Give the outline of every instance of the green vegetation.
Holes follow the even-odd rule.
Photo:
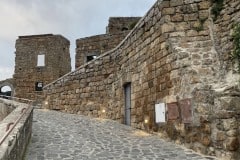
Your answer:
[[[215,22],[218,16],[219,16],[222,9],[223,9],[224,3],[223,5],[224,0],[212,0],[213,4],[214,2],[211,12],[213,15],[213,19]]]
[[[240,73],[240,23],[238,23],[234,25],[233,29],[233,33],[232,35],[233,39],[233,43],[234,47],[232,57],[238,61],[238,70]]]

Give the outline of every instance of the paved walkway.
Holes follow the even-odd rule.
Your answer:
[[[213,158],[207,157],[203,157],[189,150],[181,148],[181,147],[165,141],[156,136],[149,135],[144,132],[137,130],[110,120],[92,119],[84,116],[68,114],[54,111],[43,110],[35,109],[34,113],[33,132],[32,138],[26,156],[26,160],[112,160],[110,159],[117,160],[208,160]]]

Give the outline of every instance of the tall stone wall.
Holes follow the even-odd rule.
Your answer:
[[[233,37],[232,37],[234,25],[240,22],[240,14],[239,10],[240,6],[240,1],[228,0],[224,0],[224,4],[223,8],[219,14],[214,22],[214,25],[211,26],[214,34],[213,39],[215,48],[217,52],[217,56],[220,64],[219,75],[219,79],[218,83],[212,85],[214,92],[214,112],[213,116],[214,118],[212,128],[212,140],[216,148],[231,151],[224,155],[220,155],[219,150],[216,150],[216,154],[220,157],[221,156],[226,159],[230,159],[231,156],[234,159],[240,159],[239,153],[240,153],[239,147],[240,141],[240,105],[239,107],[240,101],[239,79],[238,62],[232,58],[233,46]],[[235,150],[238,154],[234,154]]]
[[[229,58],[223,58],[230,53],[232,49],[231,34],[231,23],[239,21],[239,2],[232,0],[224,1],[225,8],[215,22],[212,18],[211,11],[212,3],[207,0],[159,0],[138,23],[132,31],[115,49],[105,53],[89,63],[81,66],[76,70],[48,85],[44,88],[46,107],[52,109],[57,109],[68,112],[113,119],[122,123],[126,120],[125,109],[125,99],[124,88],[126,84],[131,84],[131,126],[138,128],[155,131],[169,137],[177,143],[184,145],[202,153],[216,156],[225,159],[239,159],[239,95],[238,88],[239,74],[234,71]],[[156,103],[166,103],[166,123],[156,123],[155,107]],[[227,8],[232,5],[232,9]]]
[[[34,100],[41,99],[42,95],[41,86],[49,83],[57,79],[67,73],[71,71],[71,66],[69,48],[70,43],[67,39],[59,35],[46,34],[46,35],[21,36],[16,41],[15,73],[13,77],[15,84],[15,96],[17,97],[29,99]],[[36,89],[36,83],[40,83],[39,86],[39,90]],[[40,60],[39,55],[44,55]],[[45,63],[39,65],[38,63]]]

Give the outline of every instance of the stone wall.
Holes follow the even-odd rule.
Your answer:
[[[134,27],[140,19],[142,17],[110,17],[109,19],[109,23],[107,27],[106,28],[106,33],[109,34],[115,34],[120,32],[129,30],[129,31],[133,29]]]
[[[19,122],[13,129],[2,144],[1,143],[0,150],[0,159],[3,160],[21,160],[24,158],[24,154],[26,150],[28,144],[31,137],[32,129],[32,124],[33,108],[27,104],[20,103],[12,101],[1,99],[0,104],[9,105],[16,107],[4,120],[0,122],[0,135],[1,139],[5,134],[7,132],[6,130],[7,124],[14,122],[21,116],[21,114],[25,112],[25,113],[22,117]],[[26,110],[23,109],[25,108]]]
[[[88,62],[88,57],[89,55],[92,60],[91,56],[95,56],[94,58],[116,47],[126,36],[136,24],[139,21],[140,17],[112,17],[110,18],[109,19],[109,23],[107,29],[106,34],[98,35],[90,37],[81,38],[76,40],[76,47],[75,64],[75,68],[77,68],[84,64]]]
[[[105,53],[94,60],[81,66],[76,70],[48,85],[44,88],[46,107],[52,109],[58,109],[66,112],[82,114],[97,117],[102,117],[116,120],[124,124],[125,119],[125,101],[124,88],[126,84],[131,84],[131,126],[157,132],[164,136],[169,137],[177,143],[182,144],[204,154],[213,155],[225,159],[239,159],[239,152],[239,89],[238,84],[240,75],[234,71],[229,58],[223,58],[231,53],[232,48],[231,35],[231,23],[239,21],[239,3],[232,0],[224,1],[225,8],[217,20],[213,21],[211,13],[212,2],[206,0],[159,0],[138,23],[130,33],[115,49]],[[166,103],[166,123],[155,124],[155,107],[156,103]]]
[[[212,89],[214,90],[214,101],[213,105],[214,109],[214,113],[212,119],[212,142],[217,149],[216,152],[217,155],[226,159],[234,158],[232,159],[240,159],[239,153],[240,153],[239,145],[240,143],[240,108],[239,104],[240,104],[239,76],[239,72],[237,68],[238,63],[232,57],[233,45],[232,40],[233,40],[232,36],[234,24],[240,23],[240,14],[239,10],[240,6],[240,1],[228,0],[224,0],[224,6],[214,22],[214,25],[211,26],[214,34],[213,39],[215,48],[217,52],[217,57],[219,61],[220,65],[219,74],[219,79],[218,83],[212,85]],[[228,152],[223,154],[219,150],[227,150]]]
[[[45,85],[57,79],[67,73],[71,71],[71,66],[69,48],[70,43],[67,39],[59,35],[46,34],[46,35],[21,36],[16,40],[16,44],[15,71],[13,78],[15,83],[15,97],[24,98],[34,100],[41,99],[42,96],[41,85]],[[45,55],[42,60],[44,64],[38,64],[38,59],[41,63],[41,59],[38,56],[41,55]],[[39,86],[39,90],[36,90],[37,82],[42,83]]]

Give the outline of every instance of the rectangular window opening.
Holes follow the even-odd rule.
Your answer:
[[[40,67],[45,66],[45,55],[44,54],[40,54],[39,56],[38,54],[37,61],[37,66]]]
[[[43,89],[43,82],[36,82],[35,85],[35,91],[42,91]]]
[[[97,58],[97,56],[95,55],[90,55],[92,56],[87,56],[87,62],[91,61],[92,60]]]

